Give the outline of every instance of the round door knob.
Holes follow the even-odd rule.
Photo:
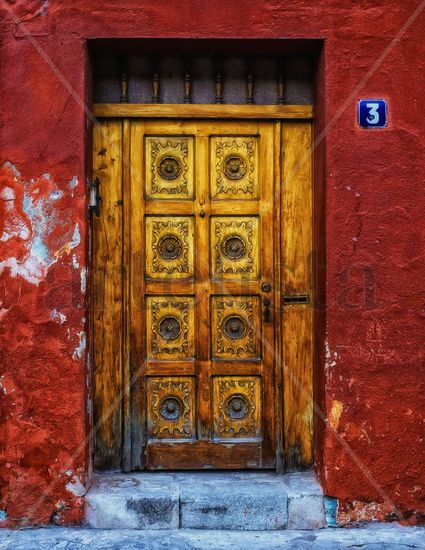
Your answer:
[[[270,292],[271,288],[272,288],[270,283],[264,282],[266,283],[263,283],[261,287],[263,292]]]

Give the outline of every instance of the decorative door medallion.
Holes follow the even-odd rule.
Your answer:
[[[132,247],[137,242],[142,250],[134,250],[132,255],[138,262],[132,276],[132,330],[142,333],[140,354],[132,367],[139,381],[134,400],[134,428],[141,432],[133,443],[138,467],[152,469],[169,468],[269,468],[275,466],[275,415],[274,354],[275,320],[273,313],[265,313],[264,299],[274,302],[274,165],[273,161],[274,139],[273,123],[243,122],[167,122],[151,120],[145,122],[133,121],[131,132],[131,231]],[[269,282],[271,289],[266,293],[261,288]]]

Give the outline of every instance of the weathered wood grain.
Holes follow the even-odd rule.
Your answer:
[[[123,334],[121,314],[123,297],[122,286],[122,207],[120,203],[122,199],[122,121],[116,120],[103,122],[94,127],[93,152],[93,169],[94,177],[98,176],[101,183],[100,190],[102,200],[99,217],[93,216],[93,271],[92,275],[93,301],[93,329],[94,425],[95,469],[113,469],[120,468],[122,455],[122,351]]]
[[[312,182],[311,159],[311,122],[285,122],[282,126],[283,156],[282,219],[282,273],[283,295],[307,295],[311,298],[307,304],[285,305],[283,313],[283,367],[284,403],[284,443],[287,469],[294,469],[311,465],[312,461],[313,387],[313,340],[311,300],[312,290],[312,270],[310,261],[312,248]]]
[[[195,104],[122,104],[118,103],[116,104],[94,104],[93,108],[93,112],[96,117],[106,117],[167,118],[203,118],[224,119],[228,118],[247,119],[265,119],[269,118],[278,119],[309,119],[313,118],[313,109],[312,105],[223,105],[213,104],[209,105]]]

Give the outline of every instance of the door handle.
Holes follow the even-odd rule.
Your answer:
[[[264,313],[264,322],[269,322],[270,320],[270,307],[271,303],[270,299],[266,298],[263,299]]]

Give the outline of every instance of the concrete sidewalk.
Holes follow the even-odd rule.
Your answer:
[[[152,531],[128,530],[103,530],[53,527],[41,529],[31,529],[18,531],[0,530],[0,550],[79,550],[83,549],[98,550],[124,550],[128,549],[149,550],[275,550],[279,549],[292,550],[334,550],[348,548],[366,550],[398,550],[425,549],[425,528],[414,528],[394,526],[373,526],[364,528],[348,529],[325,529],[313,531],[243,531],[179,530]]]

